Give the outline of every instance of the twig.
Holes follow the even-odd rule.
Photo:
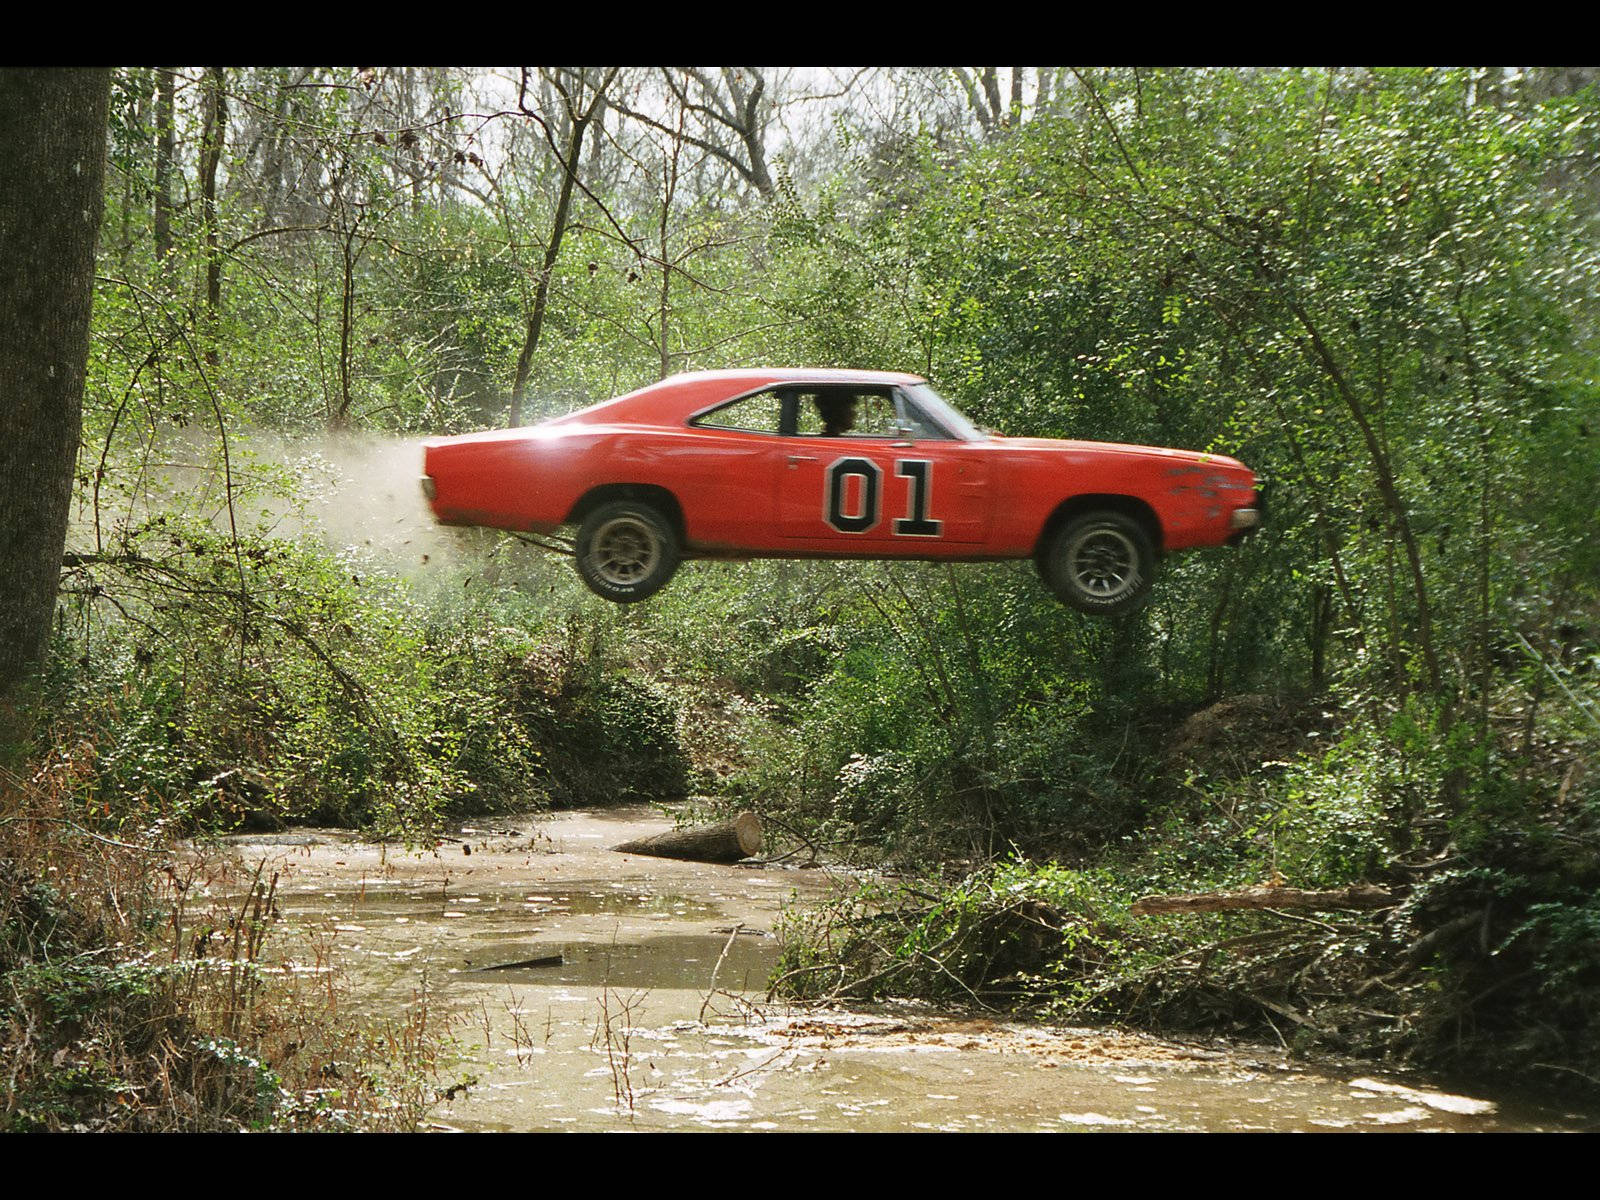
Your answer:
[[[1557,673],[1520,632],[1513,631],[1513,635],[1533,659],[1539,663],[1578,709],[1583,712],[1596,727],[1600,730],[1600,717],[1597,717],[1593,708],[1575,695]]]
[[[1328,1031],[1319,1026],[1309,1019],[1286,1005],[1249,993],[1248,998],[1262,1007],[1277,1013],[1325,1037],[1330,1036]],[[1279,1037],[1282,1042],[1282,1036],[1280,1032]],[[1272,1024],[1269,1016],[1268,1023]]]
[[[792,1050],[786,1048],[778,1051],[770,1058],[761,1063],[735,1071],[713,1082],[713,1086],[725,1086],[735,1080],[768,1068],[775,1062],[786,1055],[793,1054]]]
[[[575,552],[574,545],[569,539],[561,538],[547,541],[533,535],[514,531],[507,531],[513,538],[541,549],[564,556],[574,556]]]
[[[723,963],[739,934],[745,927],[742,922],[733,926],[712,971],[708,991],[701,1005],[697,1019],[703,1023],[706,1011],[716,990],[716,983],[717,977]]]
[[[1529,1065],[1534,1067],[1566,1072],[1577,1075],[1591,1083],[1600,1084],[1600,1079],[1586,1073],[1573,1068],[1557,1064],[1545,1063],[1534,1063]]]

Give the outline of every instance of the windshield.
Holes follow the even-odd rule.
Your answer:
[[[907,385],[904,390],[922,411],[960,440],[975,441],[988,440],[988,436],[976,427],[926,383]]]

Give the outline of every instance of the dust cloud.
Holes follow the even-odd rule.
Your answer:
[[[477,578],[511,546],[504,534],[438,525],[421,491],[424,436],[402,437],[360,433],[326,433],[298,436],[237,427],[228,430],[226,460],[216,430],[196,426],[145,432],[134,445],[122,445],[101,471],[86,462],[85,474],[98,474],[103,486],[81,490],[69,533],[69,550],[88,554],[172,517],[205,522],[223,535],[236,528],[241,537],[266,536],[303,542],[365,563],[369,569],[418,581],[467,566]],[[506,557],[531,564],[539,555]]]
[[[240,449],[251,468],[278,477],[273,496],[255,504],[256,516],[275,536],[319,538],[329,550],[350,552],[396,574],[415,575],[435,565],[465,561],[470,551],[461,534],[437,524],[420,489],[423,438],[406,439],[362,434],[332,434],[309,438],[290,438],[254,433],[239,439]]]

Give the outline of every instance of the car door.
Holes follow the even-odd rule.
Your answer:
[[[984,539],[989,522],[988,461],[981,444],[960,441],[925,418],[899,389],[885,386],[826,385],[794,389],[792,435],[782,439],[778,486],[780,532],[800,549],[831,553],[943,558]],[[826,420],[830,411],[848,410],[847,428]]]

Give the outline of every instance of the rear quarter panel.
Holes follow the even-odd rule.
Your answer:
[[[445,524],[481,525],[504,529],[549,532],[560,526],[584,488],[585,465],[595,454],[597,437],[583,427],[551,428],[536,427],[440,440],[424,444],[424,471],[434,479],[436,494],[432,504],[436,517]]]
[[[425,444],[425,470],[435,481],[434,513],[441,522],[550,533],[569,521],[577,504],[590,489],[613,484],[646,484],[664,487],[677,498],[685,516],[687,540],[698,547],[736,549],[760,542],[774,512],[770,440],[758,436],[685,429],[579,424],[575,422],[441,440]]]

